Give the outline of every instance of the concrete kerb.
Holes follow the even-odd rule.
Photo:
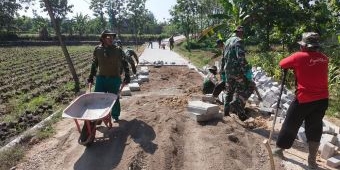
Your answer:
[[[0,149],[0,153],[5,151],[15,146],[21,142],[27,136],[43,128],[47,121],[51,120],[52,118],[53,117],[59,113],[62,109],[59,109],[51,115],[46,118],[42,121],[37,124],[31,128],[25,131],[13,140],[1,148]]]

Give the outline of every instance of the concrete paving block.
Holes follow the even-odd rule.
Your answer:
[[[289,91],[287,93],[288,98],[292,101],[294,100],[295,96],[295,94],[293,92]]]
[[[330,143],[334,145],[337,143],[337,139],[336,136],[329,134],[327,134],[323,133],[321,138],[320,143]]]
[[[269,107],[265,107],[264,104],[263,106],[261,102],[259,109],[259,111],[263,113],[268,115],[269,114],[274,113],[275,110],[274,109]]]
[[[143,66],[139,69],[144,70],[148,70],[146,71],[150,70],[147,68],[149,67]]]
[[[139,78],[131,80],[131,83],[135,83],[142,84],[142,79]]]
[[[334,134],[339,134],[339,126],[336,125],[326,120],[323,120],[323,132],[326,133],[332,134],[336,135]]]
[[[279,85],[279,83],[277,82],[272,82],[272,85],[278,87]]]
[[[222,119],[223,117],[223,113],[221,112],[216,114],[202,115],[197,113],[189,112],[187,113],[189,113],[189,117],[194,120],[198,122],[202,122],[211,120],[216,119]]]
[[[129,86],[124,86],[120,94],[122,96],[131,96],[132,94],[130,89]]]
[[[274,86],[273,86],[269,89],[272,89],[270,90],[276,93],[279,93],[280,91],[278,87]]]
[[[202,101],[189,101],[188,104],[188,111],[191,112],[192,112],[203,115],[204,114],[215,114],[219,112],[219,106],[214,104],[207,103]]]
[[[321,158],[326,159],[326,160],[334,155],[335,151],[335,146],[333,144],[329,143],[325,143],[321,152]]]
[[[140,75],[149,75],[149,71],[148,67],[143,66],[143,68],[142,66],[139,72]]]
[[[128,85],[131,91],[140,91],[140,87],[138,83],[129,83]]]
[[[259,78],[258,82],[263,84],[264,83],[268,82],[268,80],[269,80],[267,76],[263,75],[263,76]]]
[[[206,95],[202,96],[202,100],[203,102],[214,103],[215,101],[215,99],[212,94],[204,94]]]
[[[140,78],[142,82],[149,82],[149,77],[146,75],[139,75],[138,79],[139,78]]]
[[[187,109],[191,117],[192,118],[197,121],[207,121],[218,118],[223,117],[222,113],[219,113],[219,109],[218,105],[207,103],[200,101],[190,101],[189,100]]]
[[[327,160],[326,165],[330,167],[335,168],[340,167],[340,155],[338,155],[333,157],[332,157],[328,159]]]
[[[305,143],[307,143],[307,139],[305,133],[305,128],[301,127],[300,127],[297,134],[297,138],[301,141]]]
[[[288,109],[290,105],[288,103],[284,103],[283,106],[284,109]]]

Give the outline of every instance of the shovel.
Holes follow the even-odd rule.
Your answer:
[[[287,73],[287,69],[284,69],[281,78],[281,86],[280,93],[278,99],[277,105],[274,118],[272,125],[272,130],[271,128],[270,134],[268,140],[267,139],[263,141],[263,145],[264,143],[266,147],[267,148],[270,159],[271,167],[272,170],[275,170],[274,159],[272,153],[271,146],[270,148],[270,143],[272,138],[272,134],[273,134],[276,121],[278,113],[278,111],[280,107],[281,98],[283,91],[286,78]]]

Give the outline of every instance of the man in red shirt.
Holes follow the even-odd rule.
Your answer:
[[[328,99],[329,95],[328,90],[328,57],[319,51],[320,46],[319,41],[319,34],[312,32],[308,32],[302,34],[302,41],[298,42],[300,45],[300,51],[292,54],[288,57],[281,60],[279,64],[283,69],[292,69],[294,72],[296,84],[296,97],[288,109],[287,114],[279,134],[276,144],[277,147],[273,153],[283,157],[282,150],[285,149],[289,149],[292,145],[300,127],[304,120],[305,124],[305,132],[309,148],[308,165],[310,169],[317,169],[316,157],[322,133],[322,120],[328,107]]]

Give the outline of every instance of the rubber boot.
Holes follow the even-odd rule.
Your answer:
[[[320,143],[318,142],[309,141],[308,144],[309,148],[308,163],[308,167],[310,170],[314,170],[318,169],[318,164],[317,166],[316,159],[318,150]]]
[[[284,149],[277,147],[272,150],[272,155],[275,156],[280,157],[278,158],[284,159],[284,157],[283,153]]]
[[[230,111],[230,107],[228,106],[226,107],[225,105],[224,112],[224,116],[230,116],[229,111]]]

